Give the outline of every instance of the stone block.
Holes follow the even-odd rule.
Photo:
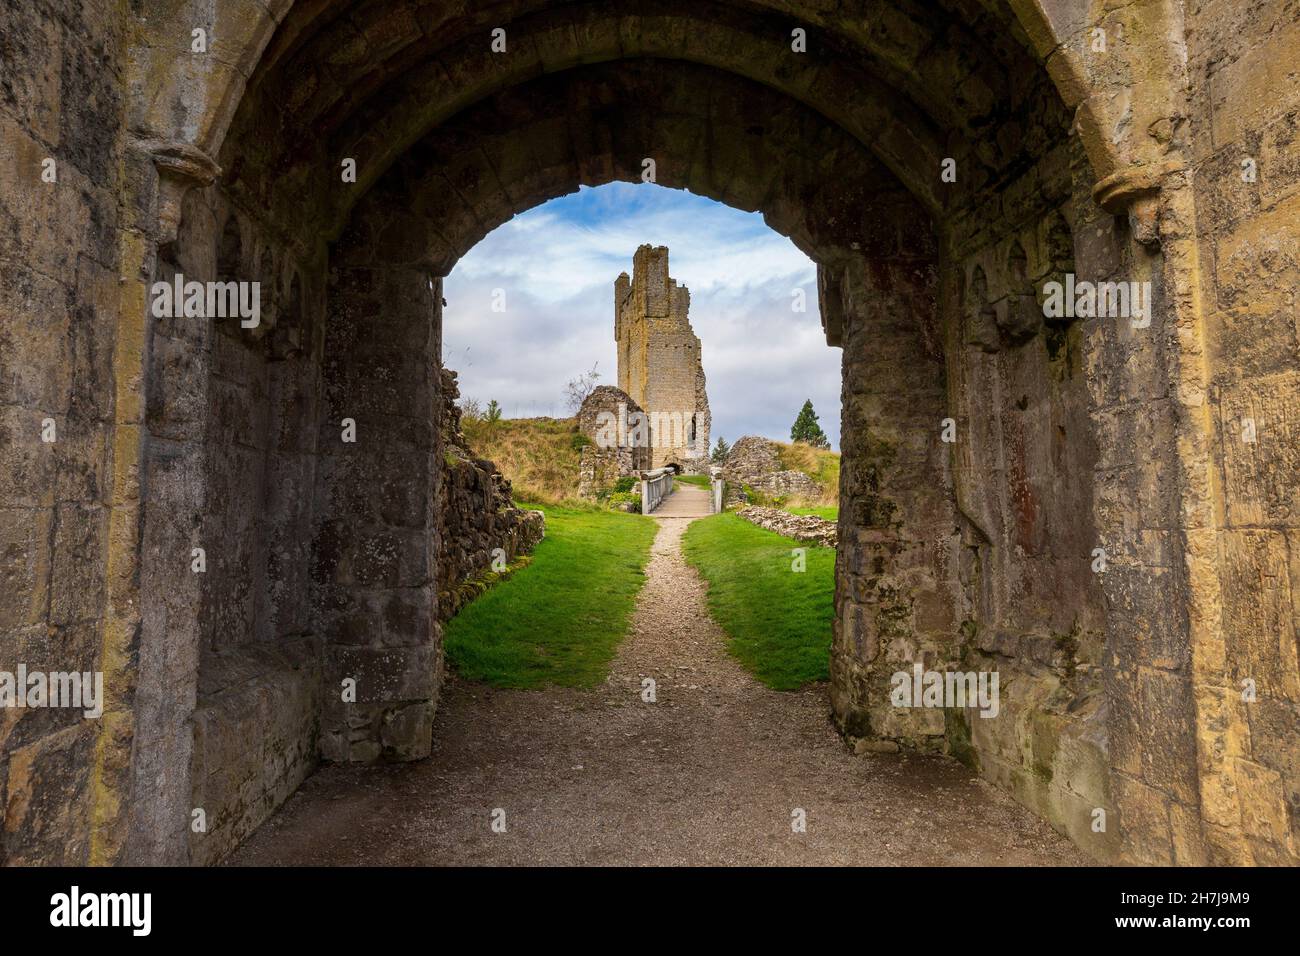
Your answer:
[[[91,720],[84,720],[76,725],[9,753],[7,778],[4,795],[3,858],[8,865],[44,865],[85,866],[88,861],[91,814],[91,776],[97,723]]]
[[[1296,702],[1300,700],[1300,664],[1297,660],[1294,598],[1290,591],[1289,550],[1285,536],[1279,532],[1235,530],[1221,532],[1220,540],[1224,563],[1222,570],[1223,596],[1223,620],[1228,660],[1236,685],[1248,678],[1253,680],[1260,695]]]
[[[56,507],[54,518],[53,557],[50,585],[50,623],[58,625],[98,619],[103,613],[107,536],[107,512],[103,507],[63,504]]]
[[[385,714],[381,727],[380,743],[387,758],[402,761],[420,759],[429,755],[432,744],[432,727],[435,706],[433,702],[418,702],[392,710]]]
[[[1173,841],[1169,820],[1169,800],[1166,795],[1122,774],[1115,774],[1112,779],[1112,792],[1115,802],[1114,812],[1107,811],[1107,826],[1119,828],[1123,862],[1133,865],[1150,865],[1169,866],[1173,864]]]
[[[1243,829],[1250,843],[1255,863],[1263,865],[1284,865],[1290,862],[1294,847],[1292,836],[1293,832],[1280,775],[1275,771],[1248,760],[1236,760],[1235,767]]]
[[[1218,394],[1217,409],[1221,436],[1225,503],[1230,524],[1240,527],[1290,525],[1300,519],[1300,485],[1294,478],[1300,471],[1300,414],[1291,398],[1300,387],[1300,373],[1287,372],[1223,388]]]
[[[54,512],[43,509],[7,509],[0,509],[0,619],[6,629],[43,622],[48,604],[49,571],[52,561],[49,530],[54,520]]]
[[[1143,667],[1138,670],[1138,687],[1140,720],[1138,731],[1142,738],[1143,778],[1145,783],[1166,793],[1175,801],[1188,805],[1196,805],[1199,799],[1197,775],[1196,714],[1188,678],[1179,674]]]
[[[329,650],[329,666],[326,687],[337,687],[339,681],[347,676],[357,681],[357,705],[428,701],[435,699],[440,676],[436,668],[438,653],[433,643],[420,647],[382,648],[334,647]]]
[[[1260,114],[1269,116],[1284,112],[1300,103],[1300,85],[1295,82],[1297,75],[1294,53],[1300,45],[1300,27],[1293,20],[1209,76],[1209,95],[1215,145],[1239,142],[1258,121]]]

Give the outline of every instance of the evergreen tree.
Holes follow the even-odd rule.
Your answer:
[[[724,462],[730,450],[730,447],[722,436],[718,436],[716,445],[711,454],[711,461],[715,464],[720,464]]]
[[[810,400],[806,400],[791,429],[791,441],[803,442],[811,446],[823,448],[829,447],[829,441],[818,423],[818,418]]]

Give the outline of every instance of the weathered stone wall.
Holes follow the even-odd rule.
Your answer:
[[[939,327],[935,242],[900,195],[875,209],[881,223],[918,222],[909,233],[894,226],[874,240],[872,261],[851,258],[833,268],[823,267],[822,294],[838,319],[843,347],[842,450],[831,699],[837,723],[851,737],[886,739],[921,749],[943,749],[946,711],[934,708],[902,710],[890,705],[890,675],[920,661],[929,669],[942,670],[955,658],[959,632],[954,581],[955,543],[950,464],[936,433],[948,402]],[[889,376],[888,369],[909,368],[905,383]]]
[[[1103,675],[1106,618],[1099,575],[1093,571],[1091,553],[1100,537],[1092,512],[1098,440],[1086,378],[1084,320],[1044,318],[1043,285],[1075,272],[1095,280],[1112,276],[1122,265],[1112,224],[1104,218],[1072,229],[1078,210],[1090,206],[1091,178],[1081,157],[1066,144],[1056,146],[1011,189],[1025,194],[1012,215],[979,217],[982,225],[952,236],[954,268],[945,271],[941,294],[949,386],[949,412],[955,427],[950,447],[961,538],[957,548],[960,592],[961,669],[1000,673],[1001,712],[996,719],[980,717],[974,707],[949,727],[949,746],[1100,859],[1112,859],[1118,851],[1118,820],[1101,833],[1093,830],[1095,807],[1113,813]]]
[[[576,417],[578,429],[591,443],[583,446],[581,453],[578,495],[594,499],[601,492],[609,489],[619,477],[629,476],[652,467],[651,460],[653,438],[649,421],[642,416],[643,410],[625,391],[609,386],[598,386],[583,402]]]
[[[410,759],[427,755],[442,670],[442,652],[435,583],[441,468],[438,394],[442,287],[420,265],[376,256],[375,229],[383,225],[386,209],[378,202],[335,249],[332,258],[324,364],[312,577],[316,628],[325,645],[321,755],[330,760]],[[356,681],[356,701],[345,700],[337,690],[347,678]],[[354,421],[356,441],[346,442],[343,428]]]
[[[1294,865],[1300,857],[1300,764],[1294,743],[1300,740],[1300,510],[1300,334],[1294,298],[1300,272],[1300,20],[1293,3],[1248,5],[1208,0],[1186,12],[1188,116],[1185,151],[1194,196],[1161,208],[1167,275],[1186,276],[1200,306],[1186,321],[1204,323],[1204,422],[1195,481],[1201,495],[1197,513],[1219,529],[1214,538],[1197,529],[1187,541],[1198,573],[1214,568],[1218,587],[1202,586],[1189,593],[1188,610],[1194,643],[1190,659],[1181,660],[1193,693],[1198,730],[1194,755],[1201,786],[1173,804],[1130,758],[1123,764],[1127,778],[1147,782],[1141,822],[1158,830],[1167,818],[1169,838],[1143,842],[1143,858],[1152,862],[1231,861]],[[1180,853],[1188,805],[1198,798],[1208,847],[1203,856]]]
[[[742,436],[730,448],[727,456],[721,467],[726,484],[727,501],[739,501],[745,498],[744,485],[774,497],[789,497],[807,500],[819,498],[824,490],[817,482],[803,472],[782,468],[776,443],[758,436]]]
[[[136,847],[187,833],[190,861],[212,862],[234,846],[291,794],[316,764],[320,701],[320,646],[309,618],[307,581],[316,461],[316,419],[324,308],[320,264],[269,238],[264,226],[238,212],[215,187],[189,193],[177,241],[161,250],[156,278],[260,282],[260,321],[246,330],[236,317],[212,322],[190,318],[158,320],[152,334],[157,400],[145,412],[153,437],[149,468],[159,481],[175,475],[195,505],[191,514],[146,513],[145,536],[157,548],[143,569],[150,587],[143,601],[146,619],[167,632],[173,652],[146,672],[164,695],[154,720],[141,723],[137,738],[180,761],[188,757],[188,773],[152,771],[164,780],[137,779],[158,796],[136,820]],[[193,809],[203,810],[205,827],[196,831],[183,822]],[[202,548],[203,571],[193,570],[192,548]],[[192,730],[192,742],[174,730],[182,719]]]
[[[122,580],[109,578],[116,505],[132,508],[112,461],[116,444],[136,440],[137,411],[115,401],[124,367],[117,364],[119,347],[129,348],[134,330],[118,328],[119,235],[134,225],[120,202],[124,142],[125,46],[114,3],[57,0],[41,4],[5,4],[0,13],[0,169],[0,400],[0,669],[12,673],[21,661],[33,670],[103,670],[107,598],[121,596]],[[84,719],[79,711],[0,708],[0,864],[84,864],[94,859],[96,751],[100,727],[129,719],[132,691],[118,685],[102,720]],[[54,442],[41,441],[47,419],[55,426]],[[52,169],[55,182],[41,178]]]
[[[797,515],[780,509],[754,506],[747,506],[736,511],[740,517],[762,528],[799,541],[823,547],[837,547],[837,526],[834,522],[811,515]]]
[[[1086,375],[1084,322],[1043,318],[1043,284],[1077,270],[1094,280],[1113,276],[1123,265],[1122,240],[1103,216],[1087,224],[1077,266],[1074,222],[1090,203],[1090,175],[1068,145],[1061,142],[1005,190],[1018,201],[958,211],[942,231],[938,269],[914,259],[920,242],[903,243],[896,254],[822,284],[843,313],[845,360],[840,586],[835,685],[836,714],[848,733],[911,747],[943,749],[964,760],[1048,819],[1096,857],[1110,859],[1118,853],[1119,821],[1100,834],[1092,829],[1095,808],[1115,814],[1104,689],[1106,610],[1090,554],[1101,536],[1092,518],[1098,430]],[[888,677],[919,662],[926,670],[998,673],[1002,712],[995,718],[980,717],[977,708],[934,710],[890,707]],[[906,328],[877,313],[882,307],[918,317],[909,343]],[[1045,132],[1065,125],[1050,109],[1038,121]],[[905,382],[887,374],[890,366],[910,369]]]
[[[689,322],[689,291],[669,277],[668,248],[643,245],[636,250],[632,278],[623,272],[615,281],[615,337],[617,342],[619,387],[650,415],[652,432],[651,467],[657,468],[673,461],[699,473],[707,473],[710,419],[699,341]]]
[[[459,395],[455,372],[442,369],[439,396],[441,407],[439,430],[442,450],[441,494],[438,501],[440,543],[437,556],[438,613],[442,621],[448,620],[478,593],[476,589],[465,585],[492,569],[497,548],[506,564],[532,551],[545,534],[545,518],[541,511],[524,511],[514,506],[510,483],[491,461],[477,458],[468,447],[460,425],[460,412],[456,402]]]

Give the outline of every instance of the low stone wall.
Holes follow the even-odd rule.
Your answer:
[[[514,507],[510,483],[489,460],[476,458],[467,447],[460,425],[460,412],[455,403],[459,396],[455,371],[442,371],[443,412],[440,424],[442,444],[442,493],[439,521],[440,540],[436,573],[439,620],[449,620],[482,589],[464,586],[492,570],[494,551],[503,550],[506,565],[531,552],[545,534],[545,518],[541,511],[527,511]]]
[[[489,461],[469,460],[447,465],[443,485],[445,493],[442,520],[443,534],[438,563],[438,615],[441,620],[451,619],[478,591],[462,585],[492,569],[493,551],[502,549],[507,564],[532,551],[544,535],[545,523],[543,512],[518,510],[511,503],[508,480],[504,479]]]
[[[193,808],[204,810],[206,830],[197,833],[187,827],[191,864],[213,865],[264,822],[317,767],[322,684],[320,640],[309,635],[280,643],[238,648],[238,652],[216,655],[205,662],[193,717],[194,737],[190,759]]]
[[[741,508],[737,513],[742,518],[762,528],[802,542],[832,548],[837,547],[837,523],[811,515],[797,515],[777,509],[755,506]]]

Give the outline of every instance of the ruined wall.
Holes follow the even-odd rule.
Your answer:
[[[583,402],[576,417],[579,432],[591,441],[581,451],[578,495],[592,499],[611,487],[619,477],[632,475],[652,467],[651,461],[653,438],[649,421],[640,417],[644,410],[626,393],[610,386],[597,386]]]
[[[820,498],[823,490],[817,482],[801,471],[782,469],[777,444],[759,436],[746,435],[736,440],[721,466],[723,476],[726,480],[726,494],[728,502],[746,500],[745,486],[770,496],[797,501],[812,501]]]
[[[438,508],[439,543],[436,570],[438,616],[446,622],[480,592],[471,584],[498,565],[493,551],[501,550],[500,558],[507,564],[532,551],[545,534],[545,520],[543,512],[515,508],[510,483],[489,460],[477,458],[467,444],[460,427],[459,392],[454,371],[441,370],[439,397],[440,408],[439,427],[442,472]]]
[[[619,387],[649,414],[655,434],[650,466],[658,468],[672,460],[700,471],[707,470],[710,420],[699,341],[689,323],[689,291],[669,277],[668,248],[643,245],[636,250],[631,280],[624,272],[615,282],[615,337],[618,344]]]

